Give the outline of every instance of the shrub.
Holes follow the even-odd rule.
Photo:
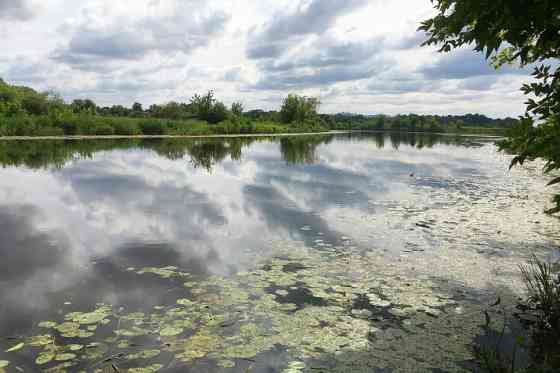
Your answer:
[[[38,129],[37,130],[35,134],[37,136],[64,136],[64,132],[61,128],[53,127],[42,127]]]
[[[238,102],[234,102],[231,107],[231,110],[232,114],[239,117],[243,115],[244,107],[244,106],[242,103]]]
[[[166,133],[166,129],[164,125],[160,122],[150,121],[146,121],[148,122],[142,122],[140,125],[140,129],[143,135],[163,135]]]
[[[528,295],[526,299],[520,299],[516,308],[518,312],[514,313],[515,318],[510,321],[506,308],[498,310],[497,314],[503,316],[503,327],[500,331],[492,331],[490,314],[485,310],[486,324],[486,341],[490,337],[497,337],[497,344],[488,346],[483,344],[474,346],[476,362],[483,372],[494,373],[551,373],[560,371],[560,274],[554,272],[554,266],[540,261],[534,256],[528,265],[521,266],[521,272],[523,280],[527,288]],[[530,355],[530,360],[521,367],[517,367],[517,351],[520,347],[524,349],[528,348]],[[508,328],[511,334],[508,338],[516,337],[511,354],[507,352],[505,333]],[[497,307],[500,303],[500,298],[492,307]],[[523,326],[520,329],[514,326],[519,323]]]
[[[6,131],[8,136],[31,136],[35,134],[36,127],[32,119],[28,115],[20,114],[15,116],[8,118],[6,122]]]
[[[76,135],[78,131],[78,127],[74,121],[72,121],[62,120],[59,126],[63,131],[64,134],[69,136]]]
[[[46,99],[46,96],[38,94],[30,94],[23,97],[21,104],[23,109],[28,113],[34,115],[43,115],[48,113],[48,103]]]
[[[95,130],[95,135],[105,136],[109,136],[114,135],[114,131],[113,127],[109,124],[105,123],[106,124],[101,124],[96,127]]]
[[[213,106],[210,111],[206,120],[210,123],[214,124],[219,123],[226,120],[228,116],[228,111],[225,105],[221,102],[216,102]]]
[[[542,362],[548,368],[560,369],[560,274],[554,273],[552,265],[540,261],[534,256],[529,264],[521,267],[523,278],[526,285],[529,296],[527,300],[517,307],[522,312],[519,316],[521,320],[529,329],[531,335],[532,343],[531,350],[533,361],[538,363]]]
[[[140,134],[140,130],[137,124],[133,122],[127,121],[116,121],[113,126],[114,128],[114,133],[117,135],[128,136],[132,136]]]

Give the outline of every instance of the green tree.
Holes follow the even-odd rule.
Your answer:
[[[211,109],[206,119],[209,123],[216,124],[221,122],[227,119],[228,117],[228,111],[225,105],[221,102],[216,102]]]
[[[215,124],[223,121],[227,119],[228,115],[228,111],[225,105],[215,99],[214,93],[211,89],[207,94],[203,96],[196,94],[191,98],[190,106],[198,118],[202,120],[208,121],[210,123]]]
[[[71,105],[72,111],[76,114],[84,113],[93,115],[96,114],[97,105],[91,100],[89,99],[75,99],[72,103]]]
[[[320,105],[320,101],[316,98],[291,94],[283,100],[283,102],[280,113],[280,118],[283,123],[294,123],[301,124],[317,118],[317,111]]]
[[[132,111],[136,114],[142,114],[143,112],[143,107],[141,103],[135,102],[132,106]]]
[[[240,102],[234,102],[231,107],[231,112],[236,116],[241,116],[243,113],[244,109],[244,105]]]
[[[28,114],[35,115],[44,115],[48,113],[48,104],[46,95],[34,93],[35,94],[28,94],[24,96],[21,102],[22,107]]]
[[[211,89],[206,95],[200,95],[196,94],[192,97],[190,102],[195,113],[199,119],[203,120],[207,120],[214,105],[216,101],[214,93]]]
[[[447,52],[463,46],[473,46],[475,51],[484,53],[486,58],[497,68],[505,64],[517,64],[521,66],[536,65],[532,74],[535,82],[523,85],[522,91],[532,97],[527,100],[527,112],[521,123],[509,134],[509,139],[501,143],[501,148],[519,154],[512,162],[512,167],[531,159],[542,158],[547,161],[545,172],[551,172],[560,168],[560,63],[560,2],[556,0],[495,0],[491,2],[484,0],[433,0],[434,6],[438,13],[435,17],[424,21],[419,29],[427,33],[428,38],[422,45],[440,45],[440,52]],[[556,207],[548,211],[552,213],[560,213],[560,195],[555,197]],[[555,178],[550,184],[560,183],[560,178]]]

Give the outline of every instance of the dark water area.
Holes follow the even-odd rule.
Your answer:
[[[460,371],[470,369],[470,344],[480,333],[482,307],[497,294],[514,299],[520,283],[515,269],[532,253],[557,245],[556,227],[537,207],[547,198],[543,192],[532,200],[543,183],[531,168],[508,174],[508,157],[497,152],[492,139],[398,133],[392,134],[347,134],[269,138],[37,141],[0,141],[0,361],[9,362],[1,371],[105,371],[113,365],[120,371],[140,372],[171,371],[191,372],[426,371]],[[528,223],[520,229],[510,222],[523,219]],[[3,352],[21,344],[15,351]]]

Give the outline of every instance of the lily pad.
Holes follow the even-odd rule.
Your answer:
[[[147,350],[126,356],[127,361],[128,360],[147,359],[151,359],[157,357],[161,352],[162,351],[158,350],[153,349],[155,350]]]
[[[132,368],[127,371],[130,373],[153,373],[157,372],[163,368],[163,365],[159,364],[154,364],[152,365],[147,367],[137,368]]]
[[[51,352],[44,352],[40,354],[39,355],[35,361],[37,365],[42,365],[46,364],[50,362],[54,359],[56,354]]]
[[[38,335],[40,336],[35,336],[30,339],[29,345],[35,347],[40,347],[48,345],[52,343],[53,343],[53,339],[52,335]]]
[[[23,342],[17,344],[11,348],[5,351],[5,352],[9,353],[10,352],[15,352],[21,350],[25,345],[25,343]]]
[[[43,328],[49,329],[54,328],[57,324],[56,322],[50,321],[43,321],[38,324],[38,327]]]
[[[179,335],[183,333],[184,329],[179,327],[170,326],[166,326],[168,327],[164,327],[160,332],[160,335],[163,337],[170,337]]]
[[[221,360],[216,364],[219,366],[225,368],[232,368],[236,366],[235,362],[231,360]]]
[[[75,354],[71,353],[62,353],[64,354],[60,354],[56,355],[55,360],[60,361],[67,361],[75,359],[77,357]]]

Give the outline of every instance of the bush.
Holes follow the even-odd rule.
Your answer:
[[[61,128],[53,127],[42,127],[38,129],[37,130],[35,134],[37,136],[64,136],[64,132]]]
[[[105,123],[106,124],[101,124],[96,127],[95,130],[95,135],[105,136],[109,136],[114,135],[114,131],[113,127],[109,124]]]
[[[70,136],[77,135],[78,131],[77,118],[73,115],[69,113],[63,113],[57,118],[54,123],[56,127],[61,128],[65,135]]]
[[[209,123],[214,124],[219,123],[226,120],[228,116],[228,111],[226,107],[223,103],[219,102],[218,102],[213,105],[213,106],[210,111],[207,118],[206,119]]]
[[[118,121],[118,119],[114,125],[113,124],[114,130],[114,134],[124,136],[132,136],[140,134],[140,130],[137,124],[133,122],[125,121]]]
[[[22,100],[21,104],[23,109],[28,113],[34,115],[44,115],[48,113],[48,103],[45,96],[37,94],[30,94],[25,96]]]
[[[6,121],[6,132],[8,136],[33,136],[36,130],[36,127],[31,117],[25,114],[21,114],[8,118]]]
[[[142,133],[142,134],[147,135],[157,136],[158,135],[165,135],[166,131],[166,129],[164,125],[160,122],[148,121],[149,122],[144,122],[140,124],[140,129]]]

